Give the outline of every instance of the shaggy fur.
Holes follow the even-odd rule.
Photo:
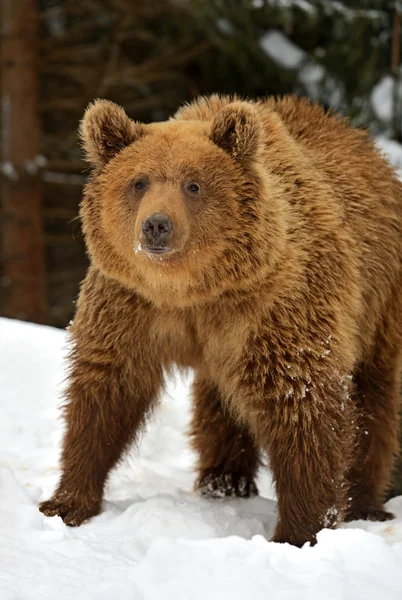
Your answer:
[[[195,369],[192,443],[199,456],[197,486],[209,497],[237,494],[243,497],[256,492],[254,481],[262,450],[268,454],[278,494],[279,519],[273,540],[298,545],[312,541],[321,527],[334,527],[346,518],[391,519],[382,506],[396,448],[402,342],[402,185],[364,132],[349,128],[345,121],[304,100],[291,97],[255,102],[215,96],[185,106],[168,122],[145,125],[132,122],[118,106],[102,100],[89,107],[81,125],[82,141],[93,170],[80,210],[92,264],[82,287],[72,333],[71,371],[65,411],[67,426],[62,455],[62,476],[54,497],[40,506],[45,515],[60,515],[68,525],[77,525],[99,512],[106,476],[133,441],[164,386],[164,371],[174,364]],[[153,214],[167,214],[173,223],[166,254],[155,255],[146,247],[142,223]]]

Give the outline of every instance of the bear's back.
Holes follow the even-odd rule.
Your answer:
[[[351,188],[357,189],[359,185],[363,187],[382,188],[384,183],[390,185],[394,190],[396,194],[402,194],[402,185],[392,173],[392,169],[376,148],[373,141],[365,130],[352,128],[346,119],[335,113],[329,111],[305,98],[298,98],[294,96],[288,96],[278,99],[270,98],[258,105],[265,109],[274,110],[279,114],[292,138],[306,150],[314,165],[327,174],[331,179],[336,178],[337,184],[345,187],[345,191],[349,192]],[[402,205],[402,196],[399,201]]]
[[[312,173],[318,173],[328,186],[331,194],[323,196],[321,204],[325,203],[331,213],[331,205],[340,207],[343,215],[342,224],[342,235],[346,235],[350,243],[349,259],[358,265],[362,301],[366,309],[362,311],[361,331],[370,339],[376,328],[376,317],[388,313],[388,319],[394,319],[399,310],[395,304],[402,302],[402,186],[393,169],[377,149],[367,132],[349,126],[347,120],[335,114],[327,113],[322,107],[312,104],[309,100],[286,97],[278,100],[269,99],[263,104],[264,108],[273,109],[279,114],[291,137],[302,150],[303,163],[311,163]],[[366,315],[372,315],[368,323]],[[394,325],[399,328],[398,318]]]

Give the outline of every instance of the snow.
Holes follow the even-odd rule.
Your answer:
[[[303,92],[313,100],[322,103],[324,99],[332,108],[341,112],[345,109],[345,95],[343,83],[339,80],[335,79],[315,57],[319,57],[325,52],[321,47],[316,50],[315,56],[311,56],[299,46],[292,41],[280,30],[273,29],[264,33],[259,41],[260,46],[267,56],[281,68],[292,71],[297,71],[297,79],[303,87]],[[390,74],[383,77],[372,90],[370,97],[370,103],[376,118],[380,121],[382,128],[389,128],[385,133],[390,133],[389,129],[392,121],[394,97],[394,81]],[[303,0],[275,0],[283,7],[296,5],[305,10],[314,9],[311,5]],[[354,18],[360,10],[352,10],[339,3],[334,2],[327,6],[325,10],[342,10]],[[398,98],[402,98],[402,82],[398,88]],[[258,1],[254,7],[260,7]],[[381,16],[380,12],[375,16]]]
[[[47,161],[46,157],[42,155],[38,155],[33,158],[33,159],[25,161],[24,166],[26,170],[30,175],[34,175],[42,168],[46,165]]]
[[[377,146],[389,161],[391,163],[397,168],[396,170],[399,177],[402,181],[402,145],[397,142],[398,141],[388,139],[384,137],[379,136],[374,140]]]
[[[49,497],[58,479],[58,454],[63,431],[58,409],[64,384],[66,333],[50,328],[0,318],[0,397],[2,417],[0,424],[0,600],[110,600],[204,600],[280,599],[399,600],[402,596],[402,497],[394,499],[387,505],[399,518],[386,523],[351,522],[336,531],[324,530],[319,533],[317,546],[300,548],[269,542],[276,519],[276,508],[268,474],[262,474],[259,483],[261,496],[248,499],[206,500],[192,491],[194,457],[188,447],[185,432],[189,416],[188,391],[192,375],[170,380],[159,411],[150,424],[139,446],[112,475],[107,487],[102,513],[77,529],[66,527],[59,517],[46,518],[37,509],[37,502]]]
[[[373,89],[371,93],[371,103],[376,116],[381,120],[385,122],[391,122],[393,111],[393,95],[394,83],[393,79],[389,74],[381,79]]]
[[[369,9],[361,7],[362,8],[352,8],[346,5],[349,4],[344,1],[330,0],[332,1],[323,3],[323,9],[327,14],[331,14],[335,12],[342,13],[347,19],[352,20],[362,17],[374,19],[386,19],[386,12],[383,10]]]
[[[299,46],[293,42],[284,34],[278,30],[270,30],[263,35],[260,39],[260,45],[264,52],[280,67],[289,70],[297,70],[297,79],[302,84],[304,91],[309,97],[315,101],[320,102],[325,98],[333,108],[340,110],[342,104],[343,94],[342,83],[331,76],[321,64],[311,57]]]
[[[299,81],[303,84],[308,95],[312,100],[318,101],[320,96],[320,92],[322,84],[326,75],[326,71],[323,66],[310,60],[303,66],[303,67],[299,72],[298,77]]]
[[[286,69],[298,69],[306,57],[306,53],[298,46],[291,41],[279,30],[269,30],[260,39],[260,45],[267,55],[280,66]]]
[[[65,31],[66,27],[66,17],[65,13],[60,6],[49,6],[45,12],[44,16],[48,28],[51,35],[55,37],[61,37]]]
[[[0,172],[4,175],[10,180],[13,181],[17,181],[19,177],[17,171],[15,167],[11,161],[6,161],[2,163],[0,163]]]
[[[230,35],[233,34],[234,30],[233,31],[233,26],[229,20],[225,18],[221,18],[217,19],[216,24],[217,27],[220,32],[226,35]]]
[[[315,13],[315,7],[309,1],[305,0],[268,0],[267,3],[275,6],[281,8],[292,8],[296,7],[303,11],[311,13]],[[256,8],[260,8],[264,3],[260,0],[253,0],[252,4]]]
[[[388,139],[380,136],[376,138],[376,144],[381,150],[387,158],[393,165],[398,167],[402,167],[402,146],[397,141]]]

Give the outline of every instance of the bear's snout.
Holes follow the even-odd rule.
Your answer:
[[[161,249],[166,245],[172,234],[173,228],[173,221],[164,213],[153,213],[144,220],[142,224],[142,231],[148,244],[151,249]]]

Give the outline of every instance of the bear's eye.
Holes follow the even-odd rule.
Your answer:
[[[200,191],[200,187],[196,182],[195,184],[194,182],[189,184],[187,189],[192,193],[198,193]]]
[[[134,188],[139,191],[141,191],[145,189],[147,185],[147,182],[143,179],[138,179],[134,184]]]

